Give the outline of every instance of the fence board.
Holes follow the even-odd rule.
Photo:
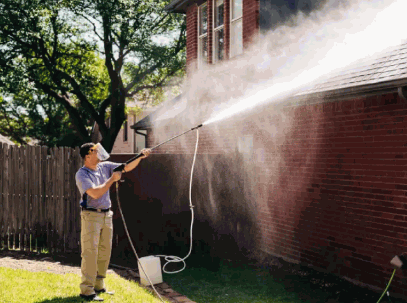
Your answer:
[[[66,222],[66,232],[67,230],[66,239],[66,248],[67,252],[71,252],[74,250],[73,239],[72,217],[73,215],[71,204],[71,197],[70,188],[71,180],[70,176],[71,168],[71,156],[72,152],[70,149],[66,149],[65,152],[66,165],[65,174],[65,200],[67,217]]]
[[[33,226],[34,206],[34,196],[33,192],[35,184],[34,180],[33,179],[33,171],[35,167],[34,156],[33,151],[33,147],[29,146],[28,145],[27,152],[28,150],[27,163],[27,184],[29,187],[28,193],[29,201],[28,229],[29,239],[29,251],[33,251]]]
[[[71,212],[69,202],[69,171],[70,173],[69,166],[69,149],[65,147],[64,152],[64,167],[63,171],[64,181],[64,187],[63,194],[64,194],[63,198],[65,211],[64,214],[65,214],[64,227],[65,234],[64,235],[64,253],[71,252],[70,247],[69,239],[70,239],[69,219],[71,215]]]
[[[20,248],[20,231],[21,211],[21,205],[19,200],[20,186],[20,181],[19,160],[19,149],[16,147],[14,147],[15,156],[14,161],[14,169],[16,174],[15,177],[15,183],[13,184],[16,184],[14,195],[14,206],[13,204],[14,209],[15,231],[15,248],[18,249]]]
[[[15,242],[15,227],[16,229],[15,220],[15,186],[11,186],[13,187],[10,187],[10,207],[11,211],[10,212],[11,216],[10,220],[11,220],[10,224],[11,230],[10,238],[11,242],[11,247],[14,248]],[[10,184],[8,185],[15,184],[16,184],[16,179],[17,173],[16,175],[15,158],[15,148],[12,146],[10,149],[9,160],[10,168],[11,170],[9,171],[10,177]]]
[[[26,229],[27,217],[28,209],[27,211],[26,189],[26,179],[25,172],[26,174],[25,167],[24,159],[25,157],[25,146],[19,148],[19,161],[20,185],[20,190],[19,199],[20,197],[19,205],[21,205],[21,211],[22,219],[20,222],[20,246],[21,250],[25,251],[26,249]]]
[[[31,215],[31,220],[30,224],[32,241],[31,239],[31,251],[38,251],[37,244],[37,233],[36,228],[38,217],[38,202],[37,198],[38,190],[37,192],[38,184],[37,176],[36,172],[38,168],[37,147],[31,147],[31,152],[32,162],[30,174],[30,182],[32,182],[31,195],[32,210]]]
[[[80,194],[76,186],[75,176],[76,172],[82,165],[82,160],[79,154],[79,148],[77,147],[74,152],[73,157],[73,162],[71,174],[73,177],[71,184],[70,192],[72,193],[71,203],[73,212],[72,221],[74,230],[73,231],[76,241],[75,245],[80,252],[81,247],[80,240],[80,210],[79,206]]]
[[[32,175],[32,173],[35,163],[33,160],[33,150],[31,146],[27,146],[26,166],[27,176],[27,183],[28,191],[27,189],[28,209],[28,220],[27,225],[28,243],[28,250],[31,252],[33,248],[32,243],[33,236],[32,235],[33,227],[32,229],[33,213],[33,187],[35,186],[34,181]]]
[[[4,205],[6,206],[7,212],[4,217],[4,223],[5,225],[4,230],[6,234],[6,240],[5,238],[7,250],[9,247],[9,240],[10,222],[9,218],[10,218],[9,194],[9,169],[8,162],[9,152],[9,148],[8,146],[3,150],[4,152],[4,158],[3,162],[4,166],[4,174],[5,178],[3,184],[3,197]]]
[[[49,193],[47,198],[48,218],[48,227],[47,225],[48,239],[49,245],[48,247],[50,252],[54,251],[54,210],[55,210],[54,195],[55,190],[53,182],[54,174],[53,165],[55,161],[54,162],[54,157],[55,153],[54,150],[50,150],[50,155],[48,155],[47,160],[48,171],[47,178],[48,178],[47,183],[48,191]]]
[[[29,208],[27,194],[28,179],[27,178],[27,169],[26,165],[27,155],[27,147],[25,146],[20,148],[20,168],[22,184],[21,185],[21,197],[23,208],[22,212],[24,215],[21,226],[22,230],[21,237],[22,250],[25,251],[27,250],[27,234],[28,236],[27,228]]]
[[[65,232],[64,228],[65,222],[65,208],[63,196],[64,182],[64,148],[60,147],[58,150],[58,156],[57,161],[58,163],[56,168],[57,176],[58,176],[57,181],[58,205],[56,211],[56,216],[57,222],[56,220],[58,231],[58,237],[57,246],[60,251],[61,252],[65,250],[65,242],[64,244]]]
[[[42,146],[41,151],[41,181],[40,185],[41,189],[41,222],[40,220],[41,228],[41,239],[40,237],[41,245],[41,250],[44,250],[47,246],[47,210],[46,206],[47,198],[47,193],[46,195],[47,189],[47,160],[48,162],[47,155],[47,148]]]
[[[20,242],[19,244],[21,250],[24,250],[25,241],[24,240],[24,229],[26,212],[25,208],[24,187],[24,176],[23,165],[22,160],[24,151],[24,147],[17,148],[18,152],[18,156],[19,155],[17,164],[18,166],[18,171],[19,175],[18,180],[19,184],[18,193],[18,199],[19,211],[17,215],[20,218],[18,226],[18,234]]]
[[[0,142],[0,169],[2,173],[0,175],[0,209],[3,211],[0,211],[0,249],[4,249],[6,245],[5,244],[5,235],[6,237],[5,228],[5,216],[7,212],[6,206],[4,202],[4,195],[3,191],[4,185],[3,187],[5,169],[4,166],[4,149],[6,145]]]
[[[28,165],[29,153],[28,146],[24,146],[24,151],[23,164],[24,180],[23,189],[24,187],[25,211],[25,220],[23,228],[24,228],[24,250],[29,252],[30,248],[30,234],[29,230],[30,220],[30,211],[31,211],[29,191],[30,189],[30,185],[29,174]]]

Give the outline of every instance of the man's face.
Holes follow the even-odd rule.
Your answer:
[[[93,164],[94,163],[98,163],[100,162],[97,156],[97,152],[96,147],[97,149],[96,145],[91,148],[90,149],[88,155],[87,154],[86,158],[88,162]]]

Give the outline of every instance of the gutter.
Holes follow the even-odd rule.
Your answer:
[[[388,93],[397,93],[402,99],[407,100],[407,78],[382,82],[350,87],[349,86],[338,89],[334,89],[317,92],[306,93],[305,92],[290,96],[292,97],[291,105],[302,105],[306,100],[306,104],[323,103],[331,102],[355,98],[366,97]]]
[[[135,129],[136,134],[143,135],[141,136],[147,137],[147,134],[142,133],[137,129]]]

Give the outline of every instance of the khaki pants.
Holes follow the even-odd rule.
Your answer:
[[[94,212],[85,210],[81,212],[81,232],[82,262],[81,264],[82,280],[80,287],[81,294],[86,295],[90,295],[95,294],[95,289],[99,290],[105,288],[104,281],[110,260],[112,243],[113,232],[112,211],[104,212]]]

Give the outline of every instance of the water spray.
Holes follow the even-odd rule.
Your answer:
[[[153,147],[149,148],[150,150],[154,150],[154,149],[179,137],[189,132],[197,129],[203,126],[203,124],[199,124],[199,125],[190,129],[165,141]],[[130,159],[124,163],[120,165],[113,170],[115,172],[119,171],[123,171],[124,168],[126,164],[128,164],[145,155],[143,153],[139,153],[134,157]]]

